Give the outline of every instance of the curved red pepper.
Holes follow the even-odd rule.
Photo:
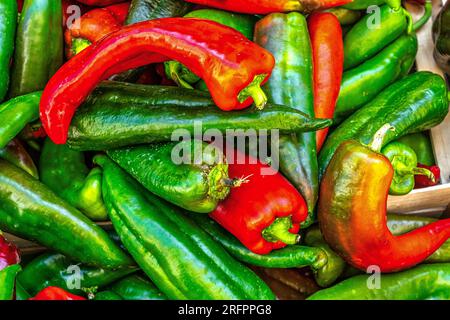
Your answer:
[[[339,21],[333,13],[314,13],[308,17],[308,27],[309,29],[313,54],[314,76],[314,106],[315,116],[319,118],[328,118],[332,120],[337,100],[339,95],[343,71],[344,53],[342,35],[342,30]],[[328,128],[316,132],[317,152],[319,152],[325,140],[328,133]]]
[[[105,7],[110,5],[120,3],[125,1],[123,0],[76,0],[79,2],[89,6]]]
[[[99,40],[108,34],[118,30],[122,27],[126,18],[129,8],[130,2],[118,4],[106,7],[93,9],[74,21],[65,31],[66,55],[69,60],[71,58],[85,48],[75,44],[81,40],[84,46],[87,46]]]
[[[319,9],[329,8],[343,5],[351,2],[353,0],[187,0],[185,1],[230,11],[251,14],[266,14],[280,12],[286,12],[297,11],[310,12]]]
[[[56,287],[47,287],[41,291],[34,297],[32,298],[27,299],[30,300],[61,300],[59,301],[66,300],[87,300],[83,297],[79,297],[81,296],[74,295],[60,288]]]
[[[11,243],[9,243],[0,233],[0,271],[8,266],[20,263],[20,257],[17,249],[15,245]]]
[[[282,248],[289,244],[295,244],[299,239],[300,223],[306,219],[308,213],[306,202],[299,193],[280,173],[276,172],[267,165],[263,164],[250,156],[245,156],[245,162],[229,161],[229,176],[237,179],[247,177],[247,182],[243,183],[238,187],[232,189],[230,194],[216,209],[210,216],[212,218],[236,237],[251,251],[258,254],[267,254],[276,249]],[[264,169],[270,171],[270,174],[260,171]],[[243,164],[230,164],[234,162]]]
[[[198,76],[204,79],[217,106],[224,110],[242,109],[249,106],[254,99],[258,108],[266,104],[266,97],[259,86],[267,80],[271,73],[275,63],[273,56],[269,52],[250,41],[238,31],[209,20],[186,18],[163,18],[143,22],[124,27],[108,35],[81,52],[61,67],[48,83],[42,95],[40,103],[40,114],[43,125],[49,137],[57,144],[65,144],[69,126],[75,111],[100,81],[118,73],[145,65],[170,60],[176,60],[184,64]]]

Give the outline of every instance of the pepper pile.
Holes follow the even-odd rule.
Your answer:
[[[438,185],[440,176],[427,131],[442,122],[450,110],[446,80],[429,72],[411,72],[418,48],[416,33],[431,17],[431,4],[425,1],[423,18],[415,22],[399,1],[365,0],[288,1],[188,0],[24,0],[3,0],[0,5],[0,228],[7,238],[0,233],[0,300],[58,300],[275,299],[275,286],[270,277],[297,275],[300,267],[311,274],[299,277],[311,285],[304,296],[343,280],[335,286],[313,294],[310,299],[450,299],[450,220],[386,215],[387,194],[402,196],[415,189]],[[46,251],[22,263],[18,249],[7,240],[10,234],[38,243]],[[383,273],[383,288],[369,293],[363,273],[375,266]],[[437,32],[445,33],[445,13],[440,14]],[[436,47],[440,54],[445,42],[438,37]],[[376,14],[366,10],[371,5],[379,6]],[[372,29],[375,14],[380,25]]]

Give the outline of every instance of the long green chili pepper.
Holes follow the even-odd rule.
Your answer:
[[[9,87],[10,79],[10,67],[11,61],[14,51],[15,32],[16,32],[18,9],[16,0],[4,0],[0,2],[0,77],[0,102],[2,102],[5,97]]]

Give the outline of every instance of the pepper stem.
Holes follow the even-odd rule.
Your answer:
[[[376,152],[380,152],[383,145],[384,139],[388,132],[391,131],[395,131],[395,128],[391,125],[389,124],[385,124],[377,131],[368,146],[372,150]]]
[[[420,19],[416,21],[413,25],[413,31],[417,31],[419,29],[428,22],[432,15],[432,5],[431,1],[426,1],[425,5],[424,6],[424,13]]]
[[[406,17],[407,21],[407,33],[408,35],[412,33],[415,30],[414,27],[413,19],[410,13],[404,8],[402,8],[403,11]]]
[[[230,186],[224,182],[228,180],[228,166],[225,164],[220,163],[213,167],[209,173],[208,176],[209,189],[208,194],[212,199],[220,201],[224,200],[229,194],[230,190]]]
[[[280,241],[288,245],[294,245],[300,241],[300,234],[294,234],[288,231],[292,228],[292,220],[290,216],[289,217],[277,218],[270,226],[263,230],[262,235],[264,239],[270,242],[275,242]]]
[[[396,161],[395,166],[393,162],[393,165],[395,168],[396,173],[401,176],[410,175],[424,175],[434,183],[436,180],[434,173],[429,170],[425,168],[416,167],[411,169],[412,168],[409,168],[401,162],[397,162]]]
[[[72,41],[72,46],[71,50],[73,55],[75,56],[76,55],[88,47],[92,44],[89,40],[82,38],[74,38]]]
[[[261,75],[257,75],[251,83],[239,93],[238,98],[238,102],[242,103],[250,97],[252,97],[254,101],[256,108],[262,110],[267,103],[268,99],[261,87],[261,83],[267,78],[267,74],[263,74]]]
[[[401,0],[386,0],[385,3],[391,8],[395,10],[398,10],[401,6]]]
[[[229,179],[231,178],[225,179],[222,180],[222,181],[224,185],[229,187],[232,188],[240,187],[241,185],[249,182],[250,180],[249,178],[253,175],[247,175],[249,176],[239,178]]]
[[[412,169],[412,173],[415,175],[423,175],[427,177],[429,179],[434,183],[436,182],[436,178],[433,172],[425,168],[421,168],[417,167]]]

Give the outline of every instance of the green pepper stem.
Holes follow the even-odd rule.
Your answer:
[[[429,170],[425,168],[421,168],[417,167],[412,169],[412,173],[415,175],[422,175],[427,176],[427,178],[431,180],[434,184],[436,182],[436,178],[434,174],[434,173]]]
[[[290,216],[289,217],[277,218],[270,226],[263,230],[262,235],[264,239],[270,242],[275,242],[280,241],[286,244],[290,245],[294,245],[300,241],[300,234],[294,234],[288,231],[292,228],[292,220]]]
[[[268,99],[261,87],[261,83],[265,80],[267,76],[265,73],[261,75],[257,75],[251,83],[239,93],[238,98],[238,102],[242,103],[250,97],[252,97],[254,101],[256,108],[262,110],[267,103]]]
[[[413,19],[410,13],[404,8],[402,8],[403,11],[406,17],[407,21],[407,34],[411,34],[414,30],[414,26]]]
[[[82,38],[74,38],[72,41],[72,46],[71,50],[73,55],[76,55],[88,47],[92,44],[89,40]]]
[[[413,31],[416,31],[426,24],[431,17],[432,15],[432,5],[431,1],[427,1],[424,6],[424,13],[420,19],[416,21],[413,25]]]
[[[169,61],[164,63],[165,69],[166,67],[166,72],[173,81],[180,87],[188,89],[194,89],[194,87],[186,81],[179,75],[180,67],[181,66],[179,62],[175,61]]]
[[[385,3],[391,8],[395,10],[396,10],[400,9],[401,5],[401,0],[386,0]]]
[[[397,174],[401,176],[410,175],[422,175],[426,176],[434,183],[436,180],[435,175],[429,170],[425,168],[421,168],[417,167],[413,168],[409,168],[404,164],[400,162],[396,162],[394,167]]]
[[[389,131],[395,131],[395,129],[392,125],[388,124],[385,124],[377,131],[368,146],[372,150],[376,152],[380,152],[383,145],[384,139]]]

